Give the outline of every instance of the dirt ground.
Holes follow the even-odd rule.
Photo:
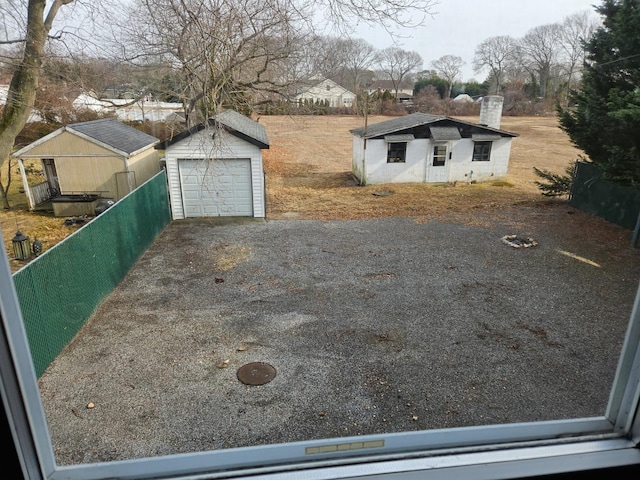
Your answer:
[[[443,218],[449,220],[471,219],[476,213],[481,212],[503,215],[506,209],[512,209],[519,204],[546,202],[534,184],[533,166],[561,173],[567,165],[578,157],[579,152],[570,143],[567,137],[559,128],[555,117],[504,117],[501,128],[519,134],[513,144],[507,181],[468,185],[459,183],[455,185],[398,184],[361,187],[356,185],[351,175],[352,137],[348,130],[362,126],[364,118],[352,116],[263,116],[258,120],[266,127],[271,145],[264,153],[265,170],[267,174],[267,217],[273,219],[361,219],[385,217],[400,217]],[[8,195],[14,210],[0,212],[0,224],[7,253],[11,259],[11,239],[18,229],[33,240],[36,236],[47,250],[78,229],[78,225],[64,226],[64,219],[54,217],[49,213],[28,213],[25,193],[20,193],[21,181],[14,167],[13,180]],[[25,262],[11,261],[11,268],[15,273]],[[375,116],[368,119],[370,124],[385,120],[389,117]],[[391,196],[375,196],[380,191],[393,191]],[[476,122],[478,118],[460,117],[465,120]],[[2,172],[2,178],[6,178],[6,163]]]

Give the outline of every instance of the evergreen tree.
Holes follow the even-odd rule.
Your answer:
[[[604,0],[602,5],[595,8],[603,17],[603,26],[585,43],[586,59],[583,74],[582,86],[570,95],[570,108],[558,110],[561,127],[569,136],[572,142],[587,154],[590,160],[602,170],[605,178],[620,184],[640,187],[640,2],[636,0]]]

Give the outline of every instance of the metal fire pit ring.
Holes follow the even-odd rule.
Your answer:
[[[272,381],[276,375],[276,369],[268,363],[260,362],[252,362],[240,367],[237,371],[237,377],[239,381],[246,385],[257,386],[266,384]]]

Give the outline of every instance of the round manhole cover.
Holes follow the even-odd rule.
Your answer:
[[[263,385],[272,381],[276,374],[276,369],[272,366],[263,362],[253,362],[240,367],[237,372],[237,376],[238,380],[247,385]]]

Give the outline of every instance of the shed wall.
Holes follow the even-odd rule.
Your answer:
[[[406,163],[387,163],[387,143],[381,139],[368,139],[365,151],[362,146],[363,142],[361,138],[354,136],[352,165],[354,176],[366,176],[365,184],[425,182],[427,170],[432,162],[432,150],[436,142],[430,139],[415,139],[407,143]],[[447,160],[448,176],[446,181],[479,181],[504,178],[507,174],[512,138],[505,137],[492,142],[491,160],[486,162],[472,162],[474,143],[472,139],[464,138],[457,141],[447,142],[451,156]],[[357,161],[361,158],[365,158],[367,166],[360,166]]]
[[[152,147],[129,158],[129,170],[135,172],[132,187],[134,189],[141,185],[155,175],[160,171],[160,167],[158,155],[158,152]]]
[[[425,161],[430,143],[429,139],[415,139],[407,143],[406,159],[406,163],[387,163],[387,142],[382,139],[368,139],[365,153],[366,159],[366,184],[423,182],[425,171]]]
[[[472,161],[473,155],[473,141],[470,139],[463,139],[455,143],[452,150],[452,157],[450,161],[449,181],[481,181],[492,180],[506,177],[508,168],[512,138],[504,137],[499,140],[493,141],[492,144],[490,161],[484,162]]]
[[[90,192],[95,192],[109,198],[121,198],[129,191],[121,192],[119,196],[116,173],[125,171],[124,159],[113,154],[111,156],[89,157],[79,157],[55,156],[55,162],[61,193],[66,194]]]

